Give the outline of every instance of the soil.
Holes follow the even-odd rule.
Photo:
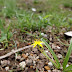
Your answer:
[[[13,72],[36,72],[36,68],[37,68],[39,72],[62,72],[62,67],[58,70],[59,69],[56,69],[54,65],[50,65],[47,63],[51,62],[41,53],[37,47],[33,48],[29,48],[16,53],[10,56],[0,60],[0,72],[10,72],[8,71]],[[54,27],[49,26],[45,29],[42,29],[41,32],[47,35],[47,37],[43,36],[42,37],[46,39],[47,43],[49,39],[49,44],[57,56],[61,65],[62,66],[63,61],[63,57],[65,57],[68,49],[68,46],[63,45],[61,42],[65,43],[63,44],[68,44],[70,43],[70,39],[65,38],[64,33],[64,32],[68,30],[66,28],[62,28],[60,32],[61,33],[56,32],[56,27],[52,26]],[[13,35],[14,41],[12,39],[10,42],[9,46],[3,50],[0,50],[0,56],[2,56],[6,54],[12,50],[13,49],[17,49],[27,46],[31,45],[34,41],[40,34],[38,31],[32,32],[28,32],[32,34],[32,35],[36,35],[36,37],[34,37],[18,30],[16,30],[17,32],[18,33]],[[32,6],[32,1],[24,0],[25,3],[29,5],[31,4]],[[71,55],[68,63],[68,65],[72,64],[72,57]],[[49,51],[44,45],[44,49],[47,53],[47,55]],[[25,62],[25,67],[22,68],[20,65],[20,63],[23,63],[23,66]],[[3,46],[2,42],[1,44],[0,42],[0,48],[4,47]],[[52,54],[50,57],[53,59]],[[21,1],[23,4],[23,0]],[[60,41],[58,39],[59,37]],[[15,41],[15,43],[13,42]],[[15,45],[16,43],[16,47]],[[10,45],[11,44],[13,45]]]

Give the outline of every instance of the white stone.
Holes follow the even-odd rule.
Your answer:
[[[35,8],[31,8],[33,9],[31,10],[35,12],[37,10]]]
[[[59,58],[63,58],[61,54],[58,54],[57,57]]]
[[[9,67],[5,67],[5,70],[8,71],[9,69]]]
[[[49,62],[48,64],[49,66],[53,66],[52,62]]]
[[[23,62],[19,63],[19,66],[23,68],[25,68],[26,64],[25,61],[21,61]]]
[[[26,53],[26,57],[27,56],[30,54]]]
[[[37,62],[33,61],[33,65],[34,64]]]
[[[48,72],[51,72],[51,70],[48,70]]]
[[[43,33],[40,34],[44,37],[47,37],[47,35]]]
[[[59,48],[61,47],[57,46],[58,49],[61,49]]]

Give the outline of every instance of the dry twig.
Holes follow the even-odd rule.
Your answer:
[[[10,52],[2,56],[0,56],[0,60],[1,59],[5,58],[19,51],[21,51],[25,49],[33,47],[32,45],[28,45],[30,46],[26,46],[22,48],[16,49],[18,50],[13,50]]]

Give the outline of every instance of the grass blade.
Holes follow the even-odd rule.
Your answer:
[[[47,55],[45,51],[42,52],[44,55],[45,56],[53,63],[56,68],[59,68],[57,64]]]
[[[72,40],[71,40],[68,50],[68,51],[66,55],[65,59],[63,63],[63,68],[64,70],[68,62],[72,49]]]
[[[38,69],[36,67],[36,72],[38,72]]]
[[[72,72],[72,65],[68,66],[68,67],[64,69],[64,72],[68,72],[71,71]]]
[[[58,59],[56,55],[48,43],[42,38],[41,39],[44,43],[45,45],[49,50],[53,56],[57,64],[58,68],[60,68],[60,64]]]

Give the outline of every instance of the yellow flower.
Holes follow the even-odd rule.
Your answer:
[[[38,45],[42,47],[43,47],[42,44],[43,42],[39,40],[35,40],[33,44],[32,43],[33,47],[33,48],[37,45]]]

